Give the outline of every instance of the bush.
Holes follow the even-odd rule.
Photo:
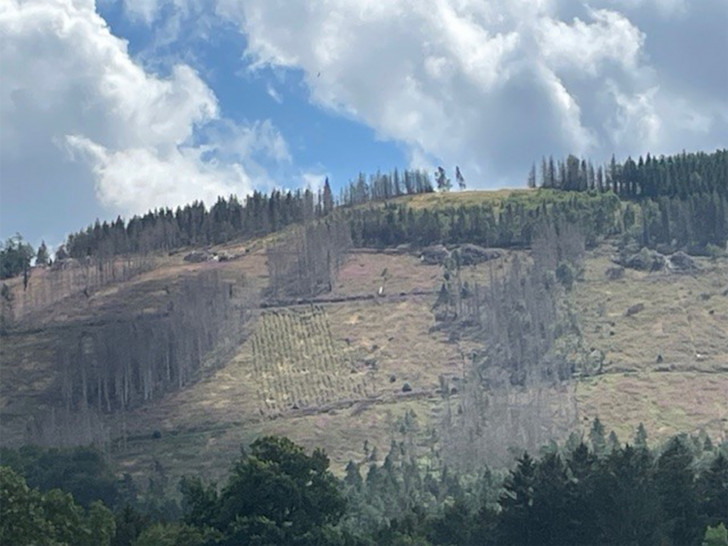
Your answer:
[[[561,263],[556,270],[556,278],[568,292],[572,288],[575,278],[574,272],[572,268],[569,264],[565,263]]]

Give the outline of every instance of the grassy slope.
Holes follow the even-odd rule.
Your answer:
[[[611,264],[608,256],[611,249],[602,246],[587,261],[584,281],[576,285],[574,299],[587,346],[606,352],[605,374],[582,382],[578,388],[580,408],[585,417],[597,415],[625,441],[641,420],[653,436],[662,437],[683,431],[696,431],[701,427],[716,438],[726,438],[728,434],[728,297],[723,293],[728,287],[728,260],[712,261],[701,259],[702,271],[696,275],[650,274],[627,270],[624,280],[608,281],[603,273]],[[644,303],[644,310],[631,316],[625,316],[629,306]]]
[[[284,434],[309,447],[325,447],[338,471],[351,459],[362,459],[364,441],[384,452],[397,436],[405,411],[414,410],[418,418],[421,444],[426,444],[442,410],[438,376],[459,377],[463,367],[462,347],[448,341],[444,333],[431,330],[435,323],[430,309],[442,275],[439,267],[420,264],[415,256],[364,252],[352,253],[330,297],[349,297],[350,301],[262,311],[249,338],[226,365],[190,387],[135,410],[123,420],[130,437],[113,452],[123,469],[140,476],[150,471],[156,458],[173,478],[189,471],[209,477],[221,477],[241,446],[261,434]],[[728,298],[722,294],[728,284],[728,261],[700,261],[704,271],[694,276],[649,275],[628,271],[624,280],[606,281],[611,248],[604,246],[588,254],[584,278],[571,293],[587,345],[606,354],[605,374],[581,380],[577,386],[580,420],[586,425],[596,414],[625,441],[643,420],[653,440],[677,432],[704,429],[720,440],[728,437]],[[266,284],[265,256],[259,244],[250,253],[233,262],[190,265],[182,262],[182,254],[164,259],[159,267],[125,284],[106,288],[85,299],[74,298],[48,308],[41,323],[62,324],[123,308],[151,309],[163,304],[163,287],[179,278],[212,266],[256,292]],[[44,365],[43,334],[35,333],[3,339],[0,403],[4,428],[22,421],[53,372]],[[412,206],[439,206],[502,199],[512,191],[415,196]],[[626,308],[641,301],[644,311],[626,318]],[[468,272],[473,277],[487,278],[487,267]],[[413,388],[412,393],[401,393],[405,381]],[[231,245],[228,252],[240,253],[243,247]],[[382,286],[385,297],[373,297]],[[153,431],[161,431],[161,438],[152,438]]]

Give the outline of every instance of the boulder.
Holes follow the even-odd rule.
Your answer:
[[[192,263],[198,263],[205,262],[211,259],[211,255],[205,251],[194,251],[184,256],[184,261]]]
[[[651,272],[658,271],[664,268],[666,264],[665,256],[656,251],[645,248],[641,248],[640,252],[627,257],[624,261],[623,265],[626,267],[642,271],[649,271]]]
[[[699,267],[694,259],[686,253],[682,251],[677,251],[668,257],[668,262],[669,268],[672,272],[683,273],[690,273],[699,270]]]
[[[420,254],[420,260],[427,265],[441,265],[450,257],[450,253],[444,245],[439,244],[430,246],[423,249]]]
[[[645,306],[643,303],[638,303],[629,307],[626,312],[626,316],[632,316],[644,310]]]
[[[500,258],[502,255],[502,251],[498,249],[487,248],[473,244],[463,244],[457,249],[460,256],[461,263],[464,265],[473,265]]]
[[[618,280],[623,278],[626,270],[622,267],[611,267],[606,270],[605,275],[608,280]]]

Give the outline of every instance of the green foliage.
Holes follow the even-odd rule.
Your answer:
[[[720,522],[728,523],[728,457],[720,451],[715,457],[706,471],[704,471],[698,479],[697,486],[697,495],[700,500],[700,511],[704,516],[707,524],[711,525],[715,525]]]
[[[36,265],[48,265],[50,261],[50,257],[47,246],[43,240],[37,251],[36,258]]]
[[[31,487],[9,467],[0,467],[0,544],[150,546],[274,545],[369,546],[408,545],[433,546],[555,545],[570,544],[589,545],[657,544],[694,546],[726,544],[725,522],[728,518],[728,461],[723,453],[700,437],[674,437],[658,451],[619,445],[617,441],[599,456],[574,439],[567,450],[554,445],[538,460],[525,453],[501,484],[489,471],[476,476],[453,473],[436,456],[419,465],[401,443],[394,442],[382,465],[372,464],[364,481],[355,462],[350,463],[343,483],[330,474],[325,454],[317,450],[310,455],[288,439],[271,437],[258,439],[234,465],[227,483],[221,489],[191,477],[180,482],[186,515],[184,521],[156,521],[127,505],[115,518],[98,500],[86,510],[59,488],[44,493]],[[647,438],[643,426],[639,435]]]
[[[61,449],[57,448],[46,449],[34,446],[24,446],[17,450],[0,447],[0,460],[3,465],[8,465],[25,478],[30,486],[45,491],[56,488],[71,493],[76,501],[87,508],[95,501],[100,501],[107,506],[116,506],[118,502],[131,501],[135,499],[122,499],[120,493],[120,483],[114,474],[107,460],[101,452],[92,447],[82,447]]]
[[[198,528],[182,523],[158,523],[149,527],[142,532],[133,544],[136,546],[203,546],[207,540],[214,539],[214,535],[207,533],[208,537]]]
[[[620,198],[636,202],[626,206],[623,217],[624,232],[640,246],[673,250],[683,249],[692,253],[713,255],[722,253],[728,239],[728,150],[719,150],[711,154],[697,153],[655,158],[648,155],[635,161],[629,158],[621,165],[613,159],[609,167],[599,168],[595,177],[589,164],[570,156],[556,168],[544,161],[542,171],[543,187],[582,192],[587,191],[614,191]]]
[[[723,523],[721,523],[715,527],[709,527],[706,529],[703,541],[701,546],[728,546],[728,531]]]
[[[562,263],[557,266],[555,273],[556,278],[562,285],[567,291],[570,291],[575,281],[575,275],[572,267],[567,263]]]
[[[589,436],[593,451],[597,456],[601,456],[606,451],[606,445],[605,428],[597,416],[593,421]]]
[[[2,466],[0,470],[0,544],[17,545],[31,544],[46,545],[93,545],[108,546],[115,531],[115,523],[112,513],[100,503],[93,503],[88,512],[74,502],[72,495],[56,489],[44,493],[28,487],[25,480],[8,467]]]
[[[58,260],[63,259],[67,253],[74,258],[80,259],[90,256],[100,259],[107,259],[113,256],[160,251],[169,251],[192,245],[220,244],[236,238],[247,238],[267,235],[291,225],[306,222],[314,218],[328,216],[334,209],[334,197],[327,180],[316,196],[310,189],[284,192],[275,190],[268,194],[255,191],[241,202],[235,195],[226,199],[221,197],[209,208],[197,201],[175,210],[165,209],[150,211],[142,216],[135,216],[126,222],[120,216],[113,222],[97,221],[86,229],[70,235],[63,251],[55,253]],[[341,190],[339,206],[347,207],[409,195],[433,192],[432,185],[426,173],[419,171],[403,171],[404,188],[400,183],[399,172],[389,174],[377,173],[367,181],[364,175]]]
[[[438,167],[435,173],[436,183],[438,191],[443,192],[448,192],[452,187],[451,180],[447,176],[445,171],[442,167]]]
[[[503,484],[504,492],[500,497],[501,515],[499,523],[499,533],[504,542],[516,544],[536,544],[536,523],[533,516],[534,502],[534,489],[536,478],[536,462],[526,452],[517,462],[517,466],[506,479]]]
[[[244,455],[235,463],[229,480],[218,496],[198,482],[189,480],[182,485],[188,510],[187,523],[215,528],[223,534],[220,544],[323,544],[332,539],[331,530],[344,513],[345,505],[338,480],[328,470],[329,460],[321,450],[315,450],[311,456],[305,454],[302,448],[285,438],[264,437],[251,444],[251,455]]]
[[[665,449],[657,460],[655,475],[655,481],[659,495],[662,500],[663,520],[665,532],[673,544],[695,544],[699,539],[702,531],[702,527],[698,518],[698,502],[694,471],[692,467],[694,457],[690,448],[682,438],[676,437],[669,441]]]
[[[151,523],[151,519],[145,514],[143,514],[128,504],[116,515],[116,532],[111,542],[111,546],[131,546],[140,535]]]
[[[643,423],[641,421],[638,426],[637,430],[635,434],[634,443],[635,447],[642,448],[647,448],[647,433]]]
[[[488,247],[519,247],[530,246],[541,225],[548,223],[555,225],[572,224],[578,227],[588,244],[593,244],[600,237],[618,233],[620,229],[619,200],[613,193],[571,193],[543,189],[536,192],[516,193],[502,200],[456,206],[441,205],[434,208],[412,209],[406,203],[393,203],[354,209],[347,211],[352,231],[352,237],[356,246],[384,247],[407,243],[425,246],[438,243],[449,244],[473,243]]]
[[[19,234],[7,239],[4,243],[0,243],[0,279],[5,279],[16,276],[29,270],[31,261],[34,256],[34,252],[31,245],[23,241],[23,237]]]

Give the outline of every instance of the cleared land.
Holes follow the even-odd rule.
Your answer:
[[[697,432],[702,428],[716,439],[728,439],[728,260],[697,259],[701,270],[693,274],[649,273],[627,270],[623,279],[607,281],[606,270],[614,265],[609,258],[614,249],[606,245],[590,253],[585,263],[584,279],[575,286],[573,298],[586,346],[605,353],[604,374],[579,381],[577,392],[582,419],[590,419],[598,415],[608,428],[614,429],[623,441],[630,439],[639,422],[643,422],[654,440],[680,432]],[[642,310],[628,316],[627,309],[638,304],[645,305]]]
[[[432,447],[432,436],[446,408],[440,390],[441,376],[455,382],[461,378],[472,341],[453,342],[438,329],[431,309],[442,280],[442,268],[422,264],[414,254],[354,252],[349,257],[327,302],[256,310],[247,339],[228,362],[189,386],[113,419],[109,424],[116,441],[111,452],[124,469],[141,478],[159,461],[167,470],[172,487],[179,475],[192,472],[207,477],[222,477],[241,446],[261,434],[284,434],[308,447],[325,447],[339,472],[349,459],[362,460],[364,443],[385,453],[392,439],[400,437],[405,413],[417,415],[417,442],[424,448]],[[578,316],[585,347],[604,353],[603,374],[578,380],[576,390],[578,419],[585,429],[596,415],[625,442],[639,422],[644,422],[653,442],[679,431],[696,432],[702,428],[719,441],[728,436],[728,260],[698,260],[702,270],[694,275],[648,274],[627,270],[623,280],[609,281],[605,275],[613,249],[607,245],[588,253],[583,277],[569,296]],[[164,258],[158,267],[123,284],[105,287],[88,296],[78,296],[47,306],[38,324],[49,330],[22,333],[3,339],[0,402],[3,424],[19,422],[40,404],[54,371],[48,367],[48,339],[58,327],[131,310],[151,312],[165,307],[166,293],[182,278],[213,267],[238,288],[258,294],[268,282],[265,255],[261,245],[224,247],[238,258],[230,262],[187,264],[181,254]],[[469,269],[463,277],[487,281],[491,268],[499,270],[512,254],[500,261]],[[645,306],[640,312],[627,317],[627,308],[640,302]],[[469,191],[456,199],[474,199]],[[457,393],[449,402],[457,406]]]

